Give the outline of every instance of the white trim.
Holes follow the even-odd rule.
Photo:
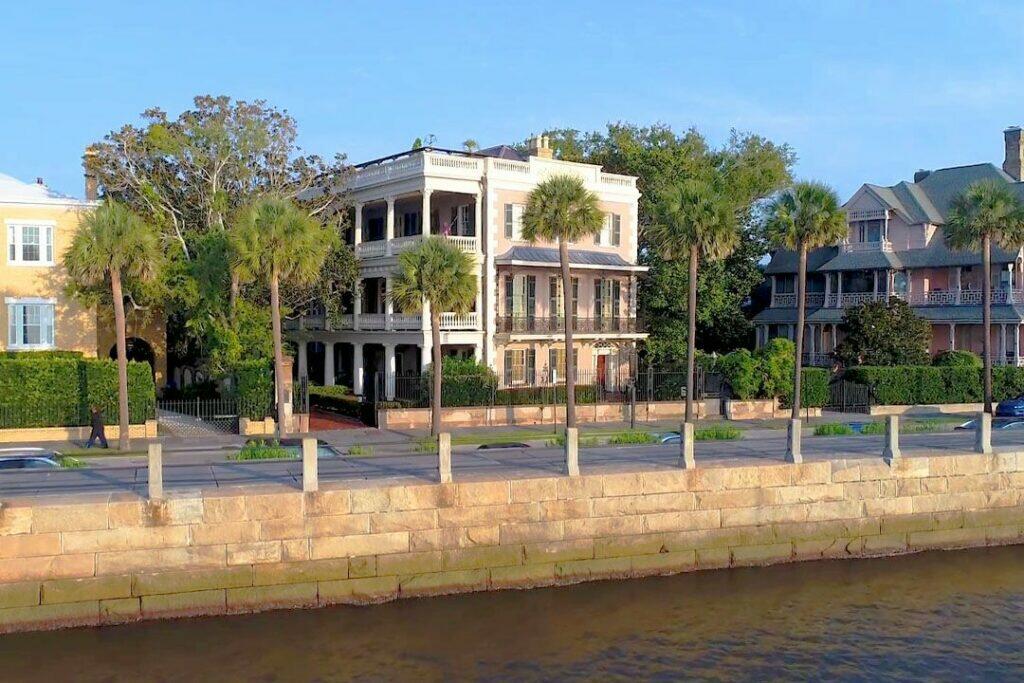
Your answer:
[[[57,298],[31,297],[5,297],[4,303],[8,305],[13,304],[50,304],[57,305]]]
[[[25,299],[19,300],[8,298],[6,303],[7,307],[7,349],[15,351],[26,350],[43,350],[56,348],[56,302]],[[36,343],[26,343],[22,341],[14,341],[15,337],[24,339],[24,329],[18,319],[14,314],[14,310],[19,307],[38,307],[40,310],[37,324],[41,338],[47,336],[49,340]],[[43,335],[48,329],[49,335]]]
[[[4,244],[6,264],[13,267],[53,267],[55,263],[55,256],[56,222],[52,220],[5,219],[4,223],[6,227]],[[23,260],[24,232],[26,228],[36,228],[39,232],[38,246],[40,259],[33,261]],[[10,248],[13,244],[15,252],[15,258],[11,258]],[[48,246],[49,250],[49,259],[45,259]],[[47,243],[47,234],[50,239]]]
[[[648,272],[649,266],[631,265],[609,265],[583,264],[571,263],[569,267],[573,270],[581,269],[584,270],[610,270],[634,272]],[[496,266],[513,266],[526,267],[549,268],[560,268],[559,263],[555,262],[550,263],[544,262],[513,260],[507,261],[496,262]]]

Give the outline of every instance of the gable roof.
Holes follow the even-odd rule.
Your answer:
[[[26,183],[6,174],[0,173],[0,203],[19,204],[77,205],[89,206],[91,202],[67,196],[57,192],[41,183]]]

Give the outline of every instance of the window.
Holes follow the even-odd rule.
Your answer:
[[[621,218],[618,214],[606,213],[604,216],[604,220],[601,231],[595,237],[595,244],[600,245],[604,245],[619,246],[621,238]]]
[[[451,225],[450,229],[452,235],[469,236],[475,236],[475,215],[473,205],[451,206]]]
[[[403,212],[397,216],[397,223],[396,230],[399,236],[409,236],[422,234],[421,217],[421,213],[417,212]]]
[[[536,276],[530,275],[506,275],[505,280],[505,314],[512,317],[514,329],[521,331],[527,330],[522,326],[535,317],[536,291]]]
[[[505,237],[514,241],[518,241],[522,240],[522,217],[525,206],[521,204],[512,204],[508,203],[504,205],[505,211]]]
[[[45,349],[54,347],[54,303],[50,301],[26,300],[17,300],[7,299],[8,319],[8,346],[12,349]]]
[[[506,385],[534,383],[535,379],[535,351],[531,349],[511,349],[504,352],[504,372]]]
[[[883,220],[877,219],[875,220],[858,221],[854,223],[854,232],[857,241],[862,243],[866,242],[871,243],[876,242],[880,242],[882,238],[883,224]]]
[[[560,276],[549,276],[549,316],[560,320],[564,318],[564,302]]]
[[[549,364],[550,381],[554,383],[564,381],[566,377],[565,366],[566,357],[564,348],[550,348],[549,353],[548,365]]]
[[[618,280],[608,279],[596,279],[595,284],[595,302],[594,315],[599,321],[608,318],[613,322],[617,320],[621,313],[621,284]]]
[[[8,222],[7,226],[8,256],[8,263],[14,265],[54,265],[53,242],[53,231],[54,227],[52,223],[29,224]]]

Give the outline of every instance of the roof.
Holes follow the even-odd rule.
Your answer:
[[[41,183],[25,183],[9,175],[0,173],[0,203],[35,204],[66,205],[89,205],[90,202],[61,194]]]
[[[977,266],[982,264],[980,253],[950,250],[942,239],[935,239],[929,247],[897,251],[870,251],[842,252],[834,247],[812,251],[808,256],[808,272],[821,272],[884,269],[897,270],[934,267]],[[796,252],[788,250],[777,250],[773,255],[765,270],[766,275],[797,273],[797,263]],[[1013,263],[1017,253],[1008,251],[996,245],[992,245],[992,264]]]
[[[509,160],[521,161],[525,162],[527,159],[515,149],[507,145],[503,144],[479,150],[477,153],[484,156],[492,157]]]
[[[558,250],[553,248],[530,246],[515,246],[496,258],[495,262],[499,265],[558,265],[560,261]],[[570,265],[585,266],[640,269],[646,268],[626,261],[619,253],[569,249]]]
[[[982,306],[913,306],[914,313],[927,320],[935,323],[950,322],[980,324],[982,320]],[[754,324],[791,324],[796,322],[797,308],[766,308],[753,317]],[[815,324],[841,323],[846,309],[842,308],[824,307],[807,310],[805,322]],[[1024,305],[992,305],[992,323],[1018,323],[1024,320]]]
[[[789,250],[777,250],[772,253],[770,261],[765,268],[765,274],[797,273],[798,268],[797,252]],[[837,255],[839,251],[837,247],[826,247],[813,250],[808,253],[807,268],[809,272],[820,269],[825,264]]]

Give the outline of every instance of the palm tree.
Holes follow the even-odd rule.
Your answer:
[[[540,183],[530,192],[522,218],[522,237],[531,242],[538,240],[557,241],[559,253],[562,280],[565,352],[566,396],[566,428],[576,427],[575,402],[575,350],[573,346],[573,324],[571,294],[571,275],[568,244],[600,232],[603,222],[603,215],[599,207],[596,195],[588,190],[580,178],[568,175],[556,175]]]
[[[399,274],[392,282],[389,298],[405,314],[421,314],[425,303],[429,303],[432,345],[432,377],[431,434],[436,437],[441,431],[442,350],[440,336],[440,320],[442,312],[468,313],[474,305],[477,287],[474,263],[470,257],[446,239],[438,236],[429,236],[415,249],[403,252],[399,257]]]
[[[281,284],[308,284],[316,279],[330,250],[338,239],[338,234],[286,199],[274,197],[264,197],[242,209],[234,222],[229,233],[232,270],[241,277],[264,278],[269,287],[271,308],[277,407],[278,432],[281,437],[285,432],[285,392],[280,293]]]
[[[73,286],[83,290],[94,289],[109,282],[115,322],[118,376],[119,424],[119,450],[126,451],[130,447],[125,309],[124,304],[124,280],[145,281],[154,279],[161,265],[162,254],[157,230],[125,206],[107,198],[95,211],[84,216],[64,257],[64,264]]]
[[[807,255],[809,250],[837,243],[844,239],[848,233],[847,221],[835,191],[826,184],[812,181],[796,182],[792,187],[782,192],[769,206],[766,231],[769,240],[775,247],[795,250],[798,254],[796,347],[795,352],[794,387],[792,403],[791,425],[787,450],[787,460],[801,462],[799,436],[793,433],[794,425],[800,419],[802,358],[805,314],[805,296]]]
[[[991,247],[993,241],[1017,249],[1021,241],[1021,229],[1024,224],[1024,208],[1007,184],[991,180],[975,182],[953,198],[944,232],[946,242],[951,249],[981,250],[983,265],[983,372],[984,412],[992,413],[992,385],[990,336],[991,328]]]
[[[689,266],[688,285],[688,330],[685,423],[693,421],[693,407],[698,259],[718,259],[726,257],[735,247],[739,239],[735,204],[725,190],[719,176],[714,175],[706,178],[696,177],[679,180],[663,188],[657,193],[655,207],[656,222],[647,229],[650,243],[656,246],[666,260],[687,258]]]

